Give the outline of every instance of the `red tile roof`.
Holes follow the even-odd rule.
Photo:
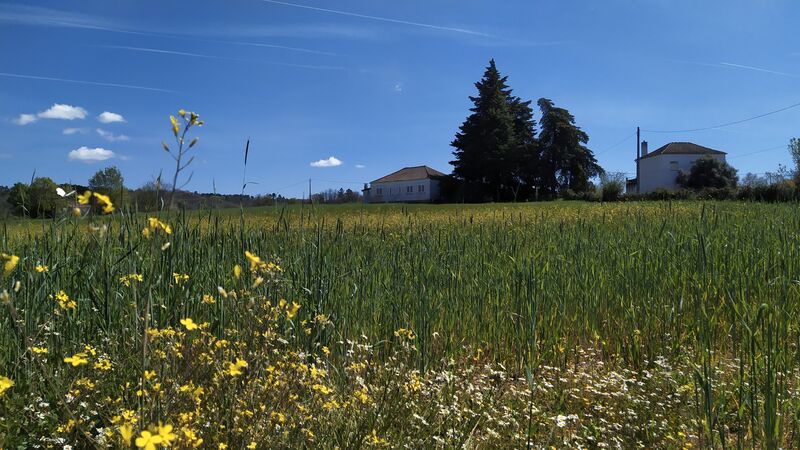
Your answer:
[[[413,167],[407,167],[371,182],[376,183],[400,181],[406,181],[426,179],[441,176],[445,176],[445,174],[427,166],[417,166]]]
[[[641,157],[640,159],[642,159],[664,154],[687,154],[710,155],[719,154],[723,155],[727,153],[688,142],[673,142],[667,144],[648,154]]]

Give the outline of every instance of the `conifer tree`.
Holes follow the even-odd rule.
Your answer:
[[[546,193],[555,194],[562,192],[568,189],[576,193],[586,192],[590,186],[589,179],[603,173],[603,169],[598,164],[593,152],[585,146],[589,139],[587,134],[575,124],[575,119],[569,111],[563,108],[556,107],[550,99],[542,98],[537,102],[541,110],[539,144],[541,153],[540,174],[542,181],[542,187]]]
[[[470,98],[474,105],[470,110],[472,114],[465,120],[451,145],[456,149],[453,153],[456,159],[450,162],[454,167],[454,176],[465,183],[465,197],[467,201],[505,200],[515,198],[520,189],[531,178],[525,175],[530,168],[530,162],[526,158],[535,153],[535,123],[530,104],[512,95],[512,91],[506,83],[508,78],[501,75],[497,69],[494,60],[491,60],[481,80],[475,84],[479,95]]]

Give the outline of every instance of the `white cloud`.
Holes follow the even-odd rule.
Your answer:
[[[51,108],[37,114],[38,117],[44,119],[58,119],[65,120],[84,119],[88,113],[84,108],[63,104],[54,104]]]
[[[401,83],[396,83],[394,86],[394,91],[397,92],[402,92],[403,90],[403,84]]]
[[[13,123],[23,126],[36,121],[38,118],[33,114],[20,114],[19,117],[13,120]]]
[[[97,116],[97,120],[102,123],[106,124],[110,123],[123,122],[127,122],[122,115],[111,112],[105,111],[101,113],[101,114]]]
[[[356,164],[355,167],[357,169],[363,169],[367,166],[360,164]]]
[[[333,156],[332,156],[327,159],[322,159],[311,163],[310,166],[312,167],[321,168],[334,167],[342,165],[342,161]]]
[[[90,130],[87,128],[65,128],[62,132],[62,134],[67,135],[71,135],[79,133],[81,134],[85,134]]]
[[[96,130],[97,134],[105,139],[110,142],[121,141],[128,141],[130,138],[126,135],[122,134],[116,135],[111,132],[98,128]]]
[[[80,148],[70,151],[67,158],[71,161],[78,161],[86,163],[98,162],[110,159],[116,157],[113,151],[102,148],[89,148],[85,146],[80,147]]]

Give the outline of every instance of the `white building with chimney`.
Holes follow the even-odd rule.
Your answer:
[[[644,140],[641,144],[641,156],[636,160],[637,166],[637,178],[628,179],[626,185],[626,192],[630,194],[639,193],[643,194],[652,192],[660,189],[675,190],[680,188],[676,180],[681,171],[688,173],[696,160],[703,157],[710,157],[725,162],[725,152],[709,148],[688,142],[675,142],[669,143],[652,152],[648,152],[648,143]]]

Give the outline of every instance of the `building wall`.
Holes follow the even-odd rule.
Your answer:
[[[439,197],[439,182],[435,180],[427,179],[418,180],[372,183],[370,187],[368,203],[397,202],[429,202]],[[407,192],[409,187],[411,187],[411,192]]]
[[[648,193],[660,189],[674,190],[680,188],[675,181],[680,171],[689,172],[695,160],[696,160],[706,155],[668,154],[663,154],[639,160],[640,180],[640,193]],[[725,162],[725,155],[709,155],[716,159]]]

